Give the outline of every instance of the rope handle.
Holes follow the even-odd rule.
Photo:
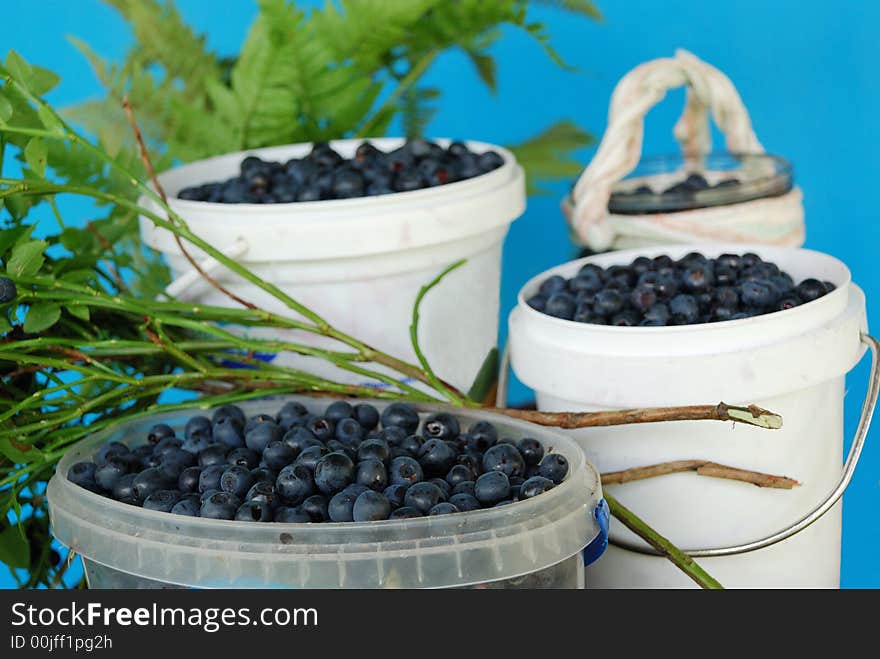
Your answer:
[[[728,151],[736,153],[764,153],[763,148],[753,131],[748,113],[731,80],[719,70],[684,50],[677,50],[674,58],[661,58],[644,63],[634,68],[619,81],[612,95],[609,111],[608,126],[593,159],[577,180],[570,197],[564,200],[563,207],[576,239],[594,249],[609,249],[614,239],[614,233],[608,222],[608,204],[613,186],[636,167],[641,156],[644,130],[644,118],[648,111],[664,98],[668,90],[683,86],[687,87],[685,108],[674,128],[674,134],[685,156],[692,157],[708,153],[711,148],[710,111],[713,120],[725,136]]]

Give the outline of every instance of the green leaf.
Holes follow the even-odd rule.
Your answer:
[[[534,0],[541,4],[557,8],[572,13],[579,14],[597,21],[604,20],[601,12],[596,5],[588,0]]]
[[[473,383],[467,393],[468,397],[472,400],[481,403],[490,403],[487,399],[498,381],[499,375],[499,352],[497,348],[492,348],[484,360]]]
[[[30,548],[28,542],[17,526],[10,526],[0,531],[0,561],[11,568],[16,568],[21,569],[29,567],[30,563]]]
[[[84,305],[68,305],[64,307],[66,311],[75,317],[86,322],[90,320],[90,311],[88,306]]]
[[[45,261],[43,253],[47,246],[46,241],[36,240],[20,244],[15,247],[9,260],[6,268],[7,272],[15,278],[33,276],[39,271]]]
[[[13,115],[13,107],[9,100],[8,100],[0,93],[0,122],[4,123],[9,121]]]
[[[509,147],[525,170],[527,177],[527,190],[529,194],[540,194],[548,192],[537,185],[539,181],[557,180],[575,177],[585,166],[575,159],[574,152],[593,143],[593,138],[571,121],[560,121],[533,138],[520,144]]]
[[[5,314],[0,314],[0,335],[4,335],[12,329],[12,326]]]
[[[43,125],[46,129],[54,133],[62,134],[64,131],[64,126],[52,112],[46,106],[38,106],[37,110],[37,114]]]
[[[41,138],[35,137],[29,141],[24,151],[24,156],[27,163],[31,168],[35,172],[41,177],[45,175],[48,153],[48,149],[45,141]]]
[[[497,90],[496,71],[496,64],[494,58],[486,54],[471,50],[467,50],[467,55],[476,69],[480,78],[493,93]]]
[[[61,313],[61,307],[53,303],[38,302],[30,306],[25,317],[24,328],[25,332],[32,333],[38,333],[50,328],[60,319]]]
[[[60,77],[51,71],[42,67],[29,64],[14,50],[9,50],[6,61],[6,67],[13,77],[35,96],[42,96],[56,86],[60,81]]]

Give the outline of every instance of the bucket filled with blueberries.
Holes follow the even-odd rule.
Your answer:
[[[568,431],[602,473],[681,460],[702,460],[795,479],[799,485],[790,490],[759,488],[749,484],[682,473],[613,486],[614,494],[679,547],[696,554],[709,572],[726,586],[837,587],[839,583],[841,520],[840,494],[851,465],[842,470],[844,377],[872,343],[866,332],[865,297],[842,262],[828,255],[806,249],[734,244],[700,244],[624,250],[573,261],[540,274],[524,286],[509,320],[510,362],[520,380],[535,391],[538,409],[550,411],[586,411],[703,404],[755,404],[783,415],[783,428],[774,430],[712,422],[678,422]],[[687,586],[689,580],[626,529],[614,527],[610,548],[587,574],[587,586],[624,587]],[[755,542],[778,534],[788,538],[752,552]],[[793,526],[803,529],[788,537]]]
[[[384,351],[402,358],[415,359],[408,330],[418,290],[453,262],[467,260],[425,299],[422,310],[421,346],[440,377],[466,391],[497,339],[502,244],[510,225],[525,209],[524,174],[511,152],[495,145],[471,141],[378,139],[281,146],[225,155],[177,167],[158,176],[171,204],[197,235],[330,321],[335,326]],[[203,279],[184,256],[173,235],[142,216],[140,227],[144,242],[164,255],[174,278],[168,293],[217,305],[230,305],[229,299]],[[235,294],[274,312],[288,312],[279,302],[191,248],[202,268]],[[338,378],[337,370],[321,360],[285,353],[266,359]],[[284,341],[286,331],[265,327],[260,335]],[[445,331],[450,317],[456,317],[458,332]],[[143,198],[146,208],[160,209]],[[321,344],[320,336],[305,339]]]
[[[607,523],[599,476],[573,441],[553,431],[485,412],[396,403],[378,403],[293,397],[164,414],[101,432],[71,449],[61,461],[47,489],[54,537],[82,556],[90,588],[245,587],[312,588],[582,588],[585,564],[600,555],[605,546]]]

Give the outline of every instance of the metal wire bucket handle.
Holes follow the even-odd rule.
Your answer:
[[[779,531],[757,540],[737,545],[715,548],[682,549],[682,551],[695,558],[728,556],[741,554],[765,548],[782,541],[803,530],[818,520],[836,504],[850,483],[862,452],[880,392],[880,341],[863,332],[859,339],[871,350],[872,360],[867,393],[865,398],[856,432],[839,481],[829,494],[805,516]],[[496,405],[502,406],[506,405],[509,367],[509,350],[505,347],[502,360]],[[615,539],[609,537],[609,542],[617,547],[646,555],[660,555],[654,549]]]

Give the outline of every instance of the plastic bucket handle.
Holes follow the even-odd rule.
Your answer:
[[[732,546],[712,548],[682,549],[685,553],[695,558],[728,556],[742,554],[765,548],[782,541],[805,529],[818,520],[836,504],[850,483],[863,449],[880,392],[880,341],[863,332],[859,339],[871,350],[872,360],[867,393],[863,404],[859,421],[851,447],[838,482],[828,495],[807,514],[788,526],[772,534],[756,540]],[[506,345],[502,357],[496,405],[500,407],[506,406],[510,364],[509,350]],[[661,555],[656,550],[620,540],[608,539],[612,544],[620,548],[647,555]]]

